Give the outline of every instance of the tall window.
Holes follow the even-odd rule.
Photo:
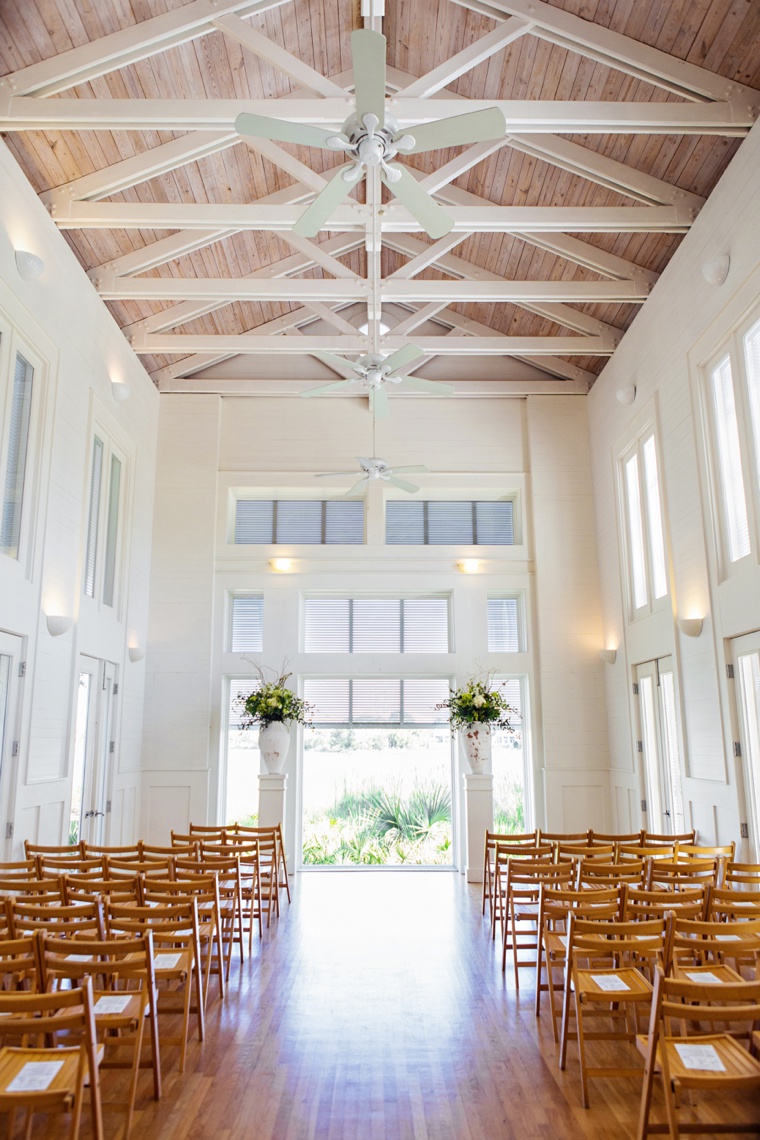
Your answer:
[[[726,355],[710,373],[719,477],[722,496],[722,513],[729,561],[734,562],[750,553],[749,522],[748,518],[732,369],[730,356]]]
[[[668,581],[658,460],[654,433],[650,430],[643,434],[622,458],[622,484],[631,610],[634,616],[649,612],[668,594]]]
[[[231,652],[261,652],[263,648],[263,598],[260,594],[250,596],[236,596],[231,599],[229,642]]]
[[[502,597],[489,597],[487,601],[487,635],[489,652],[512,653],[523,652],[525,648],[525,638],[522,594]]]
[[[33,369],[21,354],[16,354],[10,406],[10,422],[4,443],[4,473],[2,485],[2,513],[0,517],[0,550],[13,558],[18,558],[21,532],[22,507],[25,487],[32,401]]]
[[[93,439],[92,462],[90,479],[87,535],[84,565],[84,592],[86,596],[94,598],[100,597],[104,605],[114,607],[116,598],[118,550],[121,537],[121,506],[123,481],[123,462],[113,452],[108,441],[97,435]]]

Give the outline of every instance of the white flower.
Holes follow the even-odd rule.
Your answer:
[[[485,698],[480,694],[478,694],[473,700],[474,707],[481,708],[486,704]]]

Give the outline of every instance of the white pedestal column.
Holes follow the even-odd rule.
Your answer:
[[[463,776],[465,792],[465,816],[467,860],[466,869],[467,882],[483,882],[483,866],[485,831],[493,829],[493,776],[489,774],[478,774],[468,773]]]
[[[259,775],[259,826],[266,827],[272,827],[278,824],[284,824],[285,816],[285,803],[287,780],[287,775],[282,773]]]

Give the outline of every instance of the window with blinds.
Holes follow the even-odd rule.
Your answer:
[[[299,544],[356,545],[364,542],[364,505],[362,501],[320,500],[273,500],[239,499],[236,505],[235,530],[235,544]]]
[[[229,643],[231,652],[263,652],[263,596],[238,596],[231,599],[230,613],[231,611]]]
[[[118,552],[121,539],[122,511],[125,466],[122,460],[115,454],[107,435],[94,435],[93,444],[87,523],[87,533],[84,562],[83,594],[94,599],[100,599],[104,605],[111,607],[116,605],[118,578]]]
[[[304,600],[304,651],[308,653],[445,653],[450,652],[449,605],[447,597],[409,598],[330,598],[309,597]]]
[[[103,603],[109,606],[114,606],[114,600],[119,511],[122,464],[116,456],[112,456],[110,466],[110,481],[109,486],[104,566],[103,595]]]
[[[505,597],[489,597],[487,601],[487,632],[489,652],[514,653],[525,651],[525,640],[523,632],[522,607],[522,599],[519,595]]]
[[[711,381],[718,466],[722,494],[724,525],[729,561],[734,562],[750,553],[750,537],[736,405],[730,354],[726,355],[711,372]]]
[[[94,439],[89,503],[87,542],[85,560],[85,576],[84,591],[87,596],[95,597],[96,571],[103,465],[104,446],[103,441],[96,436]]]
[[[448,718],[446,710],[438,710],[435,706],[449,697],[449,682],[445,679],[392,679],[383,678],[340,679],[308,679],[304,681],[303,691],[304,699],[313,706],[312,721],[318,727],[434,726],[447,723]]]
[[[651,612],[661,600],[667,596],[669,590],[662,499],[656,441],[653,429],[649,426],[621,458],[621,512],[625,528],[625,552],[627,559],[630,606],[631,614],[639,616]]]
[[[406,545],[514,545],[514,505],[512,501],[411,501],[391,500],[386,505],[386,543]]]
[[[11,403],[9,432],[6,444],[5,474],[3,484],[2,512],[0,516],[0,550],[14,558],[18,558],[21,532],[21,520],[31,416],[33,372],[32,366],[18,353],[15,362]]]
[[[760,493],[760,320],[749,329],[744,338],[744,355],[747,379],[750,413],[755,456],[755,485],[756,493]]]

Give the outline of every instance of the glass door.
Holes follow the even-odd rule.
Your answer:
[[[0,825],[7,845],[12,836],[12,807],[19,747],[17,728],[18,722],[20,664],[22,657],[22,638],[0,632]]]
[[[733,640],[732,647],[740,727],[740,738],[745,801],[741,818],[747,822],[748,838],[752,846],[751,860],[760,859],[760,634],[757,633]]]
[[[681,750],[677,712],[676,683],[672,657],[666,657],[636,666],[640,738],[638,744],[643,760],[646,789],[647,829],[655,833],[678,834],[686,831],[683,806]]]
[[[96,845],[105,842],[112,772],[114,711],[117,689],[115,681],[116,667],[113,663],[82,656],[80,660],[76,698],[74,747],[69,836],[69,843],[74,844],[82,840]]]

